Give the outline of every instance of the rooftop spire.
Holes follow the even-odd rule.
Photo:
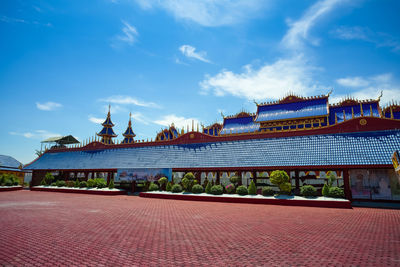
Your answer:
[[[126,130],[123,135],[124,136],[124,140],[120,143],[126,144],[135,142],[133,138],[137,135],[135,135],[132,129],[131,117],[131,113],[130,112],[128,126]]]
[[[113,144],[112,138],[116,137],[117,136],[114,132],[112,128],[114,125],[111,120],[110,109],[110,104],[108,112],[107,117],[103,124],[102,123],[103,128],[97,135],[102,137],[101,142],[107,144]]]

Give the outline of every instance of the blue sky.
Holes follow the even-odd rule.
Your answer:
[[[340,101],[343,97],[350,96],[362,99],[377,98],[383,89],[382,105],[399,100],[400,88],[400,2],[396,0],[371,1],[351,0],[292,1],[284,0],[210,0],[198,1],[170,0],[160,1],[152,0],[30,1],[6,0],[0,2],[0,112],[3,124],[0,136],[0,154],[10,155],[26,164],[35,158],[35,149],[40,149],[40,141],[51,136],[72,134],[80,140],[87,139],[101,130],[100,123],[105,119],[107,107],[110,103],[114,130],[121,140],[132,111],[133,129],[139,139],[154,138],[161,129],[172,123],[179,127],[191,124],[191,120],[207,125],[221,120],[221,114],[231,115],[243,110],[254,113],[257,109],[252,100],[265,101],[280,99],[289,92],[305,96],[325,94],[334,89],[330,102]]]

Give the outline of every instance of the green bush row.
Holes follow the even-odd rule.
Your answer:
[[[71,181],[57,180],[56,182],[54,177],[51,173],[47,173],[40,183],[42,185],[48,185],[60,187],[81,188],[89,187],[90,188],[106,188],[107,186],[107,182],[102,178],[89,179],[86,181],[79,181],[77,178],[76,181]],[[107,187],[111,189],[114,188],[114,182],[112,179]]]
[[[16,175],[12,174],[0,174],[0,186],[13,186],[21,184],[19,179]]]

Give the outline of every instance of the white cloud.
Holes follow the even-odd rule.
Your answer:
[[[164,126],[169,127],[173,122],[176,128],[182,128],[186,129],[189,124],[190,131],[192,128],[192,121],[194,121],[195,128],[198,126],[196,125],[200,122],[195,118],[188,118],[176,116],[175,114],[168,114],[170,115],[166,115],[159,119],[154,121],[154,123]]]
[[[383,91],[383,96],[380,102],[381,106],[386,105],[392,101],[399,101],[400,91],[400,83],[394,79],[391,73],[383,73],[383,74],[367,77],[353,77],[354,78],[358,78],[364,81],[366,81],[365,86],[360,86],[361,88],[359,90],[351,92],[351,96],[357,99],[363,100],[364,99],[375,99],[379,96],[381,91]],[[334,95],[330,100],[330,102],[339,102],[347,96],[345,95]],[[353,79],[349,77],[345,79]]]
[[[121,30],[123,33],[124,34],[117,35],[115,39],[117,41],[125,43],[131,46],[137,41],[137,36],[138,38],[139,34],[136,28],[127,22],[122,20],[123,26]],[[118,43],[119,42],[113,42],[111,46],[115,48],[119,47]]]
[[[355,26],[353,27],[340,26],[330,33],[333,35],[337,38],[339,39],[348,40],[352,40],[356,39],[361,40],[368,40],[367,36],[371,33],[370,32],[367,28]]]
[[[163,9],[174,16],[178,20],[190,21],[203,26],[212,27],[235,24],[243,21],[249,19],[256,17],[260,14],[265,15],[265,10],[271,1],[261,0],[238,0],[234,1],[228,0],[178,0],[165,0],[161,1],[157,0],[135,0],[143,9],[148,10],[154,8],[159,8]]]
[[[149,124],[150,119],[149,119],[143,115],[143,114],[139,112],[134,112],[136,113],[132,113],[131,116],[133,123],[135,123],[135,121],[142,123],[146,125],[150,125]]]
[[[287,54],[274,62],[270,63],[265,63],[262,67],[255,69],[250,65],[244,66],[244,71],[240,73],[235,73],[228,70],[223,70],[214,76],[206,75],[204,80],[200,83],[201,93],[206,94],[210,91],[213,91],[215,95],[220,96],[227,94],[248,99],[277,99],[283,97],[289,91],[296,94],[307,95],[323,88],[314,78],[317,71],[322,69],[314,66],[306,57],[304,47],[304,41],[310,41],[309,31],[321,20],[345,0],[324,0],[318,2],[307,9],[303,16],[297,21],[291,23],[290,27],[280,43],[286,50]],[[312,43],[317,44],[316,39]]]
[[[61,108],[62,106],[62,104],[54,102],[50,102],[42,103],[36,102],[36,107],[41,110],[48,111],[54,110],[58,108]]]
[[[41,140],[53,137],[61,136],[61,135],[57,133],[53,133],[46,130],[34,130],[36,131],[28,132],[22,132],[24,133],[16,132],[9,132],[9,134],[14,135],[22,136],[26,138],[33,139],[41,139]]]
[[[253,69],[251,65],[244,66],[244,72],[236,74],[231,71],[224,70],[212,77],[208,75],[200,84],[203,93],[208,93],[211,89],[218,96],[222,96],[228,94],[239,97],[243,97],[250,100],[255,99],[277,99],[283,97],[289,90],[294,93],[303,95],[318,88],[312,78],[312,73],[318,69],[309,66],[302,56],[299,56],[291,59],[281,59],[271,64],[267,64],[258,69]]]
[[[282,44],[286,47],[293,50],[297,50],[302,49],[304,45],[304,41],[310,42],[314,45],[318,45],[318,40],[310,37],[310,30],[314,27],[318,20],[322,19],[324,17],[337,7],[337,6],[342,3],[346,0],[322,0],[324,1],[319,1],[309,8],[300,19],[290,24],[290,28],[282,40]]]
[[[207,63],[211,63],[206,57],[206,52],[202,51],[198,52],[194,51],[197,49],[195,47],[188,45],[182,45],[179,49],[183,55],[187,56],[185,57],[196,59]]]
[[[92,123],[100,124],[104,122],[105,118],[98,118],[91,115],[88,116],[89,121],[94,122]]]
[[[359,40],[374,44],[377,47],[386,47],[390,48],[394,52],[400,52],[400,39],[389,34],[380,32],[372,32],[369,28],[356,26],[351,27],[345,26],[340,26],[330,33],[336,38],[344,40]]]
[[[369,85],[369,82],[361,77],[347,77],[345,78],[341,78],[336,80],[336,82],[340,85],[350,87],[364,87]]]
[[[144,107],[160,108],[160,106],[155,103],[151,102],[142,101],[135,98],[129,96],[119,95],[115,95],[102,99],[100,99],[100,101],[109,103],[113,104],[130,105],[134,105]],[[108,111],[108,106],[107,109]]]

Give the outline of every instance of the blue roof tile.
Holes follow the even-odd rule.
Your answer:
[[[163,146],[141,147],[124,148],[90,151],[47,153],[26,168],[31,169],[106,169],[129,168],[212,168],[223,167],[227,168],[242,167],[314,166],[349,165],[364,165],[391,164],[391,156],[394,150],[400,150],[400,130],[387,131],[324,135],[258,139],[223,142],[173,145]]]

